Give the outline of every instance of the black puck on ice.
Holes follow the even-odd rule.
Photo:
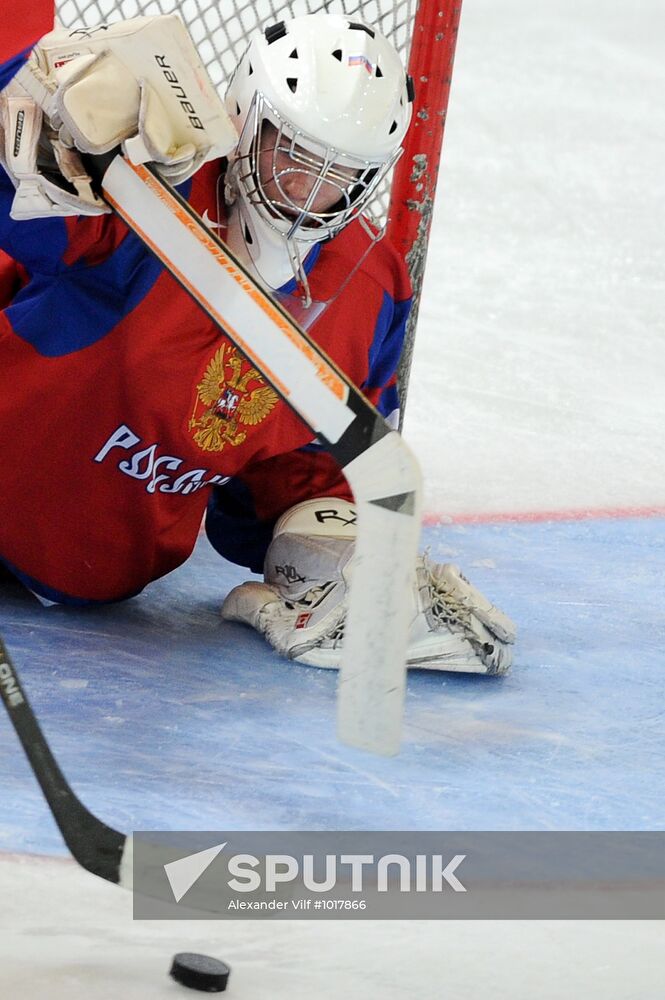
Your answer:
[[[226,990],[230,969],[225,963],[216,959],[202,954],[192,953],[179,953],[174,956],[170,971],[170,976],[184,986],[203,992],[222,992]]]

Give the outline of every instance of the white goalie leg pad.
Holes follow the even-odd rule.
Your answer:
[[[321,531],[321,521],[316,521],[316,512],[331,509],[307,502],[292,509],[278,521],[265,561],[264,572],[265,583],[249,582],[236,587],[227,597],[222,608],[222,617],[227,620],[244,622],[257,629],[277,651],[291,659],[297,659],[317,649],[323,641],[343,632],[343,622],[346,612],[346,597],[355,538],[347,531],[334,535]],[[339,651],[336,645],[331,662],[322,665],[339,666]],[[314,664],[314,659],[305,659],[301,661]]]
[[[332,497],[296,505],[279,520],[266,558],[264,583],[255,582],[239,585],[227,596],[221,612],[224,619],[250,624],[265,636],[268,642],[284,656],[312,666],[339,668],[344,635],[348,586],[352,574],[355,516],[352,504]],[[454,565],[434,563],[425,555],[418,557],[415,584],[411,594],[412,612],[407,663],[408,667],[503,675],[511,667],[515,628],[513,622],[482,595]]]

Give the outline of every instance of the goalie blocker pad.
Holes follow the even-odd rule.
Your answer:
[[[31,60],[47,78],[54,92],[54,100],[48,115],[60,119],[82,151],[94,154],[108,152],[123,140],[128,140],[125,151],[133,162],[145,162],[154,158],[155,151],[166,161],[178,147],[193,146],[198,156],[198,167],[204,160],[226,155],[237,142],[237,134],[185,28],[177,14],[152,17],[140,17],[80,32],[54,31],[41,40]],[[141,123],[150,148],[145,148],[142,134],[135,139],[140,106],[143,119]]]
[[[91,177],[79,156],[79,151],[98,158],[120,146],[134,163],[153,162],[171,183],[178,184],[188,179],[207,160],[226,156],[237,143],[237,133],[180,19],[175,15],[135,19],[83,32],[56,30],[43,37],[12,85],[14,93],[0,95],[4,152],[0,157],[17,190],[11,213],[13,219],[29,219],[47,216],[94,215],[110,210],[91,188]]]

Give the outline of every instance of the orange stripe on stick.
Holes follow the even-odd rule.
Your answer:
[[[256,363],[263,373],[280,393],[286,398],[290,395],[290,391],[253,351],[225,316],[205,301],[206,310],[233,340],[246,356]],[[157,246],[136,221],[132,219],[132,227],[137,233],[141,239],[158,257],[166,262],[169,270],[196,300],[202,302],[201,298],[196,289],[170,258],[164,252],[162,248]],[[124,211],[111,195],[105,191],[105,200],[122,216],[126,215]]]
[[[253,285],[220,246],[207,232],[202,221],[198,222],[172,197],[143,165],[137,165],[126,161],[128,165],[162,202],[180,223],[186,227],[253,301],[308,360],[315,369],[318,378],[339,400],[346,401],[346,385],[335,371],[320,358],[303,335],[299,333],[293,322],[285,318],[268,297]],[[238,345],[257,362],[256,358],[234,330],[233,335],[237,339]],[[265,370],[266,375],[277,387],[277,380]],[[231,334],[231,327],[223,320],[222,324]],[[191,290],[185,278],[178,277]],[[159,250],[158,255],[164,257],[163,253]]]

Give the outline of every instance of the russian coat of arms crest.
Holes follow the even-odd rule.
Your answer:
[[[237,446],[243,443],[247,436],[247,428],[257,425],[265,419],[279,400],[274,390],[266,385],[262,375],[232,347],[222,345],[208,365],[204,377],[197,387],[198,396],[189,425],[196,443],[204,452],[222,451],[226,445]]]

